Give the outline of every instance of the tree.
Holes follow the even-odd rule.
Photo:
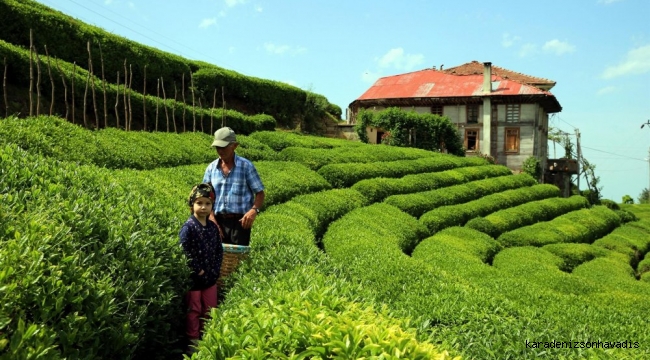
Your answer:
[[[649,204],[650,202],[650,191],[648,188],[644,188],[640,194],[638,198],[639,203],[642,204]]]
[[[622,198],[622,203],[625,204],[634,204],[634,199],[629,195],[624,195]]]

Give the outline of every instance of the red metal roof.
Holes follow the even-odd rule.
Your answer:
[[[543,78],[532,76],[506,69],[493,65],[492,64],[491,69],[492,74],[502,77],[504,79],[513,80],[525,84],[537,86],[549,91],[556,83],[555,81]],[[475,75],[482,74],[484,70],[484,64],[477,61],[473,61],[457,66],[442,70],[445,73],[453,75]]]
[[[380,78],[363,94],[356,100],[384,99],[425,98],[466,97],[487,96],[483,92],[483,75],[454,75],[441,71],[429,69],[419,71]],[[488,95],[493,96],[540,95],[553,96],[549,91],[545,91],[533,86],[520,83],[516,81],[505,79],[498,75],[492,74],[492,92]]]

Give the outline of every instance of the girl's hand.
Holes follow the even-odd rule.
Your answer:
[[[198,275],[200,276],[204,275],[205,271],[204,273],[204,269],[203,271],[202,269]]]

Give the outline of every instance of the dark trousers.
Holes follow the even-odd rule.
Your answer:
[[[244,229],[242,226],[240,221],[244,214],[216,214],[216,219],[223,232],[224,239],[222,239],[223,243],[246,246],[249,246],[250,240],[251,229]]]

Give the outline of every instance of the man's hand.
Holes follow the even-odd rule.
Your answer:
[[[243,229],[250,229],[252,226],[257,214],[256,210],[252,209],[251,209],[239,220],[242,225]]]
[[[204,275],[205,271],[204,273],[204,270],[201,270],[198,275],[200,276]]]

